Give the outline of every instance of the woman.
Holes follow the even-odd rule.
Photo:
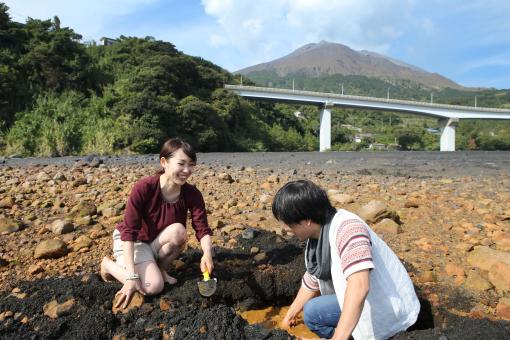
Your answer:
[[[203,251],[200,267],[202,271],[211,273],[213,269],[211,231],[208,225],[204,201],[201,193],[197,188],[187,183],[196,163],[196,154],[190,144],[174,137],[163,144],[160,154],[160,163],[163,169],[155,175],[141,179],[134,186],[130,194],[124,216],[124,221],[117,226],[113,234],[113,250],[115,262],[106,257],[101,262],[101,275],[104,280],[116,279],[124,285],[115,295],[120,295],[116,307],[124,303],[123,308],[127,306],[133,294],[137,291],[143,294],[155,295],[163,290],[165,282],[173,285],[178,281],[167,273],[173,261],[182,251],[186,243],[186,219],[188,211],[191,211],[192,224]]]

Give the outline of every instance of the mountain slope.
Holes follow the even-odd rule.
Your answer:
[[[409,64],[370,51],[356,51],[344,45],[322,41],[318,43],[314,43],[305,45],[286,56],[269,62],[263,63],[242,69],[236,72],[245,75],[265,73],[275,73],[281,77],[297,74],[304,74],[310,77],[318,77],[326,75],[357,75],[382,79],[393,84],[403,82],[410,82],[426,89],[441,89],[446,88],[461,89],[465,88],[447,78],[436,73],[431,73]]]

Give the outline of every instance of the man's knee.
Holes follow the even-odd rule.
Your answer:
[[[314,330],[316,327],[313,325],[317,325],[318,321],[318,314],[319,310],[316,308],[318,307],[316,302],[314,299],[310,299],[304,306],[303,311],[303,320],[306,325],[310,330]]]
[[[311,305],[312,301],[313,300],[310,300],[304,305],[303,310],[303,320],[307,327],[310,328],[311,322],[314,319],[311,314],[312,314],[313,310],[313,306]]]

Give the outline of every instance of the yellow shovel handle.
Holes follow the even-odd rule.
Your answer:
[[[204,271],[206,272],[203,272],[203,276],[205,282],[206,281],[210,280],[210,275],[208,271]]]

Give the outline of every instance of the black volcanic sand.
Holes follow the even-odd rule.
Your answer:
[[[186,269],[177,273],[179,283],[174,286],[166,286],[162,295],[146,298],[144,305],[127,313],[114,315],[111,311],[114,294],[121,288],[120,283],[103,283],[97,274],[88,274],[82,277],[55,278],[33,282],[20,282],[15,285],[28,296],[21,300],[6,292],[0,293],[0,311],[10,311],[28,316],[29,322],[25,324],[10,318],[0,323],[0,339],[48,339],[61,338],[84,339],[107,339],[116,335],[127,338],[148,339],[285,339],[293,337],[281,330],[267,330],[257,325],[251,326],[234,311],[290,304],[298,289],[303,271],[303,245],[294,239],[285,239],[273,233],[260,231],[250,241],[238,236],[238,247],[234,249],[216,249],[214,273],[218,280],[217,292],[210,298],[203,298],[198,293],[196,284],[200,275],[197,267],[201,254],[196,250],[189,250],[180,257],[186,264]],[[509,324],[454,316],[445,311],[431,311],[429,302],[422,299],[422,312],[415,330],[398,334],[395,339],[501,339],[510,337]],[[69,313],[53,321],[43,314],[43,305],[54,299],[61,303],[73,297],[77,301]],[[255,263],[249,251],[255,245],[268,256],[262,263]],[[161,311],[159,304],[162,297],[170,302],[170,310]],[[467,298],[459,296],[449,303],[465,304]]]
[[[380,175],[431,178],[449,176],[492,176],[509,175],[510,163],[510,151],[460,151],[450,152],[428,151],[389,151],[387,152],[292,152],[222,153],[201,153],[197,155],[199,164],[213,168],[230,167],[237,169],[244,167],[267,168],[284,170],[299,169],[300,174],[310,170],[319,171],[326,171],[333,170],[339,173],[367,175]],[[37,158],[32,157],[24,158],[0,158],[0,166],[21,167],[38,165],[73,166],[78,161],[85,163],[91,163],[97,160],[107,166],[118,166],[148,164],[159,166],[158,155],[146,155],[120,156],[98,156],[94,155],[84,156],[49,157]]]

